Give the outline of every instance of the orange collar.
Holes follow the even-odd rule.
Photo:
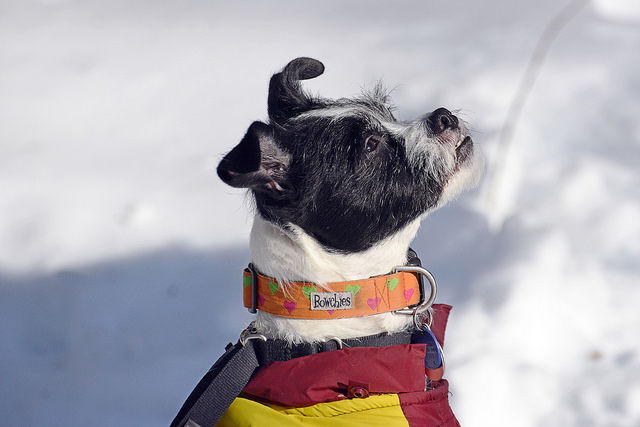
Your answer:
[[[290,282],[278,281],[258,273],[250,266],[243,272],[243,303],[254,314],[256,309],[284,317],[302,319],[331,319],[357,317],[406,309],[410,309],[409,314],[415,310],[412,306],[420,304],[421,308],[425,302],[422,277],[419,269],[412,267],[399,267],[391,274],[360,280],[330,283],[323,286],[308,282]],[[427,303],[435,299],[434,289]],[[411,271],[400,271],[404,269]]]

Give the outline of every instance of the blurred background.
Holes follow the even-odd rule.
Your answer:
[[[640,3],[633,0],[553,0],[345,1],[83,0],[0,0],[0,424],[34,426],[93,425],[168,425],[196,383],[251,319],[241,303],[240,274],[248,259],[248,236],[251,224],[250,204],[241,191],[222,185],[214,171],[221,156],[239,142],[252,120],[266,119],[266,93],[269,76],[297,56],[310,56],[325,62],[326,74],[304,84],[309,91],[331,98],[352,96],[382,80],[391,90],[399,119],[411,119],[442,106],[459,111],[488,159],[482,186],[426,219],[413,246],[439,282],[439,302],[454,305],[445,347],[452,406],[463,426],[640,426],[640,109]]]

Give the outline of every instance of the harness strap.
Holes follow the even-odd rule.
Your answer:
[[[284,340],[274,339],[265,341],[257,340],[246,340],[244,346],[240,341],[224,353],[199,382],[187,399],[171,424],[171,427],[213,427],[231,404],[249,382],[256,369],[275,361],[286,361],[299,357],[339,349],[343,347],[381,347],[411,343],[412,332],[387,334],[386,333],[344,340],[332,340],[324,342],[314,343],[291,344]]]
[[[239,342],[221,356],[195,387],[172,422],[170,427],[201,427],[214,426],[241,391],[246,386],[254,372],[259,366],[255,350],[252,341],[248,341],[245,346]]]
[[[300,357],[339,349],[343,347],[380,347],[411,343],[412,337],[411,332],[389,334],[384,333],[368,336],[344,340],[334,339],[322,342],[312,343],[291,344],[285,340],[275,339],[264,341],[254,340],[254,344],[260,366],[263,366],[275,361],[286,361]]]

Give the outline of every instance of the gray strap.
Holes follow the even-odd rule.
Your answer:
[[[248,341],[245,346],[239,343],[227,351],[213,366],[201,380],[189,396],[171,425],[171,427],[213,427],[246,385],[254,372],[259,366],[252,340]]]

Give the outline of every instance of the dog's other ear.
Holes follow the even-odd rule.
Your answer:
[[[234,187],[247,188],[266,193],[277,199],[283,199],[292,192],[287,179],[287,172],[289,157],[277,144],[273,128],[264,123],[256,121],[252,124],[241,142],[222,159],[217,169],[218,176],[226,183]]]
[[[324,65],[319,61],[311,58],[301,57],[290,61],[281,72],[272,76],[269,87],[268,104],[268,111],[270,119],[275,123],[282,124],[290,118],[303,112],[311,109],[314,103],[313,98],[307,95],[302,89],[299,81],[315,78],[324,72]]]

